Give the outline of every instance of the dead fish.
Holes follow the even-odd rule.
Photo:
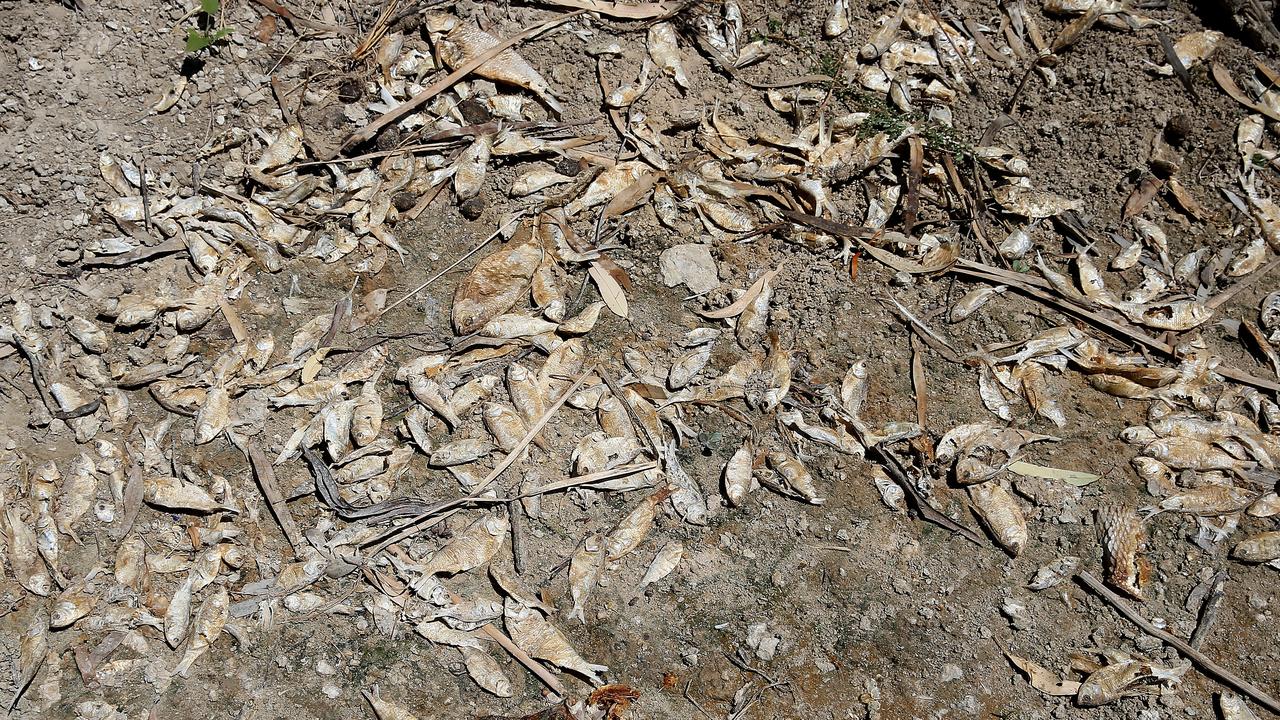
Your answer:
[[[683,555],[684,547],[680,541],[672,541],[663,546],[657,553],[642,578],[639,586],[641,590],[651,584],[660,581],[672,572],[678,564]]]
[[[78,316],[72,316],[68,320],[66,325],[68,332],[86,351],[96,354],[101,354],[109,350],[110,344],[105,332],[93,322]]]
[[[510,597],[518,603],[538,610],[549,616],[555,613],[552,608],[541,602],[535,594],[529,590],[514,576],[497,564],[489,564],[489,575],[494,584],[506,597]]]
[[[464,646],[459,648],[469,676],[482,688],[498,697],[508,698],[513,696],[513,687],[511,681],[506,677],[497,661],[487,652],[479,648]]]
[[[711,342],[687,351],[674,360],[667,376],[667,387],[673,390],[678,390],[688,385],[706,366],[710,360],[714,346]]]
[[[440,574],[452,575],[470,570],[485,564],[494,557],[501,548],[510,529],[505,516],[498,514],[484,514],[456,534],[439,550],[429,558],[423,567],[422,574],[429,576]]]
[[[660,503],[670,495],[670,487],[663,487],[641,500],[611,531],[605,542],[605,556],[609,562],[617,561],[634,550],[648,535],[652,528]]]
[[[1148,571],[1146,561],[1138,556],[1146,541],[1146,534],[1141,519],[1127,507],[1109,502],[1096,510],[1099,538],[1103,546],[1104,567],[1107,583],[1138,600],[1144,600],[1141,587],[1145,582]]]
[[[1274,561],[1280,558],[1280,531],[1269,531],[1259,533],[1245,538],[1235,545],[1231,553],[1232,557],[1245,562],[1252,562],[1257,563]]]
[[[958,323],[970,316],[995,296],[1007,290],[1006,284],[992,287],[982,287],[969,292],[954,305],[948,315],[949,322]]]
[[[607,305],[601,301],[596,301],[586,306],[575,316],[564,321],[557,327],[556,332],[561,335],[583,335],[593,329],[601,314],[602,309]],[[555,321],[552,304],[543,309],[544,314],[550,319]]]
[[[1039,569],[1033,578],[1026,587],[1034,591],[1040,591],[1057,586],[1074,575],[1080,564],[1081,558],[1074,556],[1065,556],[1055,560]]]
[[[1268,256],[1267,245],[1263,237],[1260,235],[1255,237],[1238,252],[1227,267],[1226,273],[1228,277],[1241,277],[1250,274],[1260,268]]]
[[[989,481],[967,487],[970,499],[976,512],[998,544],[1012,556],[1016,557],[1026,545],[1029,536],[1025,517],[1015,498],[997,482]]]
[[[230,421],[230,396],[224,384],[220,382],[208,390],[205,396],[205,400],[195,417],[195,441],[197,445],[208,443],[218,437],[226,428]]]
[[[13,697],[8,706],[8,713],[12,714],[24,692],[34,681],[46,660],[49,653],[48,630],[48,621],[43,615],[37,613],[32,616],[32,620],[18,642],[18,656],[16,666],[17,681]]]
[[[1032,358],[1042,357],[1075,347],[1084,340],[1085,336],[1073,327],[1063,326],[1046,330],[1034,336],[1023,343],[1022,349],[1013,354],[995,359],[999,363],[1008,363],[1019,365]]]
[[[1252,711],[1240,696],[1228,691],[1224,691],[1219,696],[1219,710],[1224,720],[1261,720],[1258,716]]]
[[[1078,200],[1071,200],[1050,192],[1017,185],[1006,185],[993,189],[992,195],[1004,210],[1012,214],[1033,219],[1038,219],[1052,217],[1068,211],[1081,211],[1084,205]]]
[[[189,625],[194,577],[188,576],[178,587],[168,604],[165,614],[164,623],[164,638],[171,648],[176,648],[186,636]]]
[[[384,698],[378,693],[376,686],[373,691],[366,690],[362,691],[372,708],[377,720],[418,720],[418,718],[405,707],[395,701]]]
[[[515,178],[508,192],[512,197],[522,197],[536,193],[550,187],[572,181],[571,177],[563,175],[554,171],[541,168],[534,168],[523,173]]]
[[[598,422],[606,435],[613,437],[635,437],[635,429],[626,406],[610,393],[602,396],[597,402],[595,408]]]
[[[744,348],[750,348],[765,334],[768,325],[771,299],[773,290],[773,279],[771,276],[764,284],[758,295],[749,303],[747,307],[736,319],[735,336],[740,346]]]
[[[521,364],[513,362],[508,368],[506,379],[506,385],[509,396],[521,420],[528,426],[532,426],[541,420],[546,408],[546,399],[535,376]]]
[[[850,8],[849,7],[849,0],[835,0],[831,9],[824,23],[824,35],[828,38],[833,38],[838,37],[848,31],[850,26],[849,19]]]
[[[859,51],[859,58],[865,61],[874,61],[889,48],[899,31],[905,12],[904,4],[895,15],[882,15],[878,20],[879,25]]]
[[[903,504],[905,497],[905,493],[901,487],[889,477],[880,465],[872,465],[871,474],[873,484],[879,493],[884,504],[891,510],[900,512],[904,509]]]
[[[58,630],[69,627],[79,620],[87,616],[93,611],[97,598],[95,594],[86,591],[83,584],[65,591],[56,598],[50,610],[49,623],[50,629]]]
[[[659,22],[650,27],[647,36],[647,45],[649,54],[653,61],[663,72],[672,77],[679,87],[686,90],[690,87],[688,79],[682,65],[674,27],[668,22]]]
[[[483,411],[483,420],[486,428],[494,438],[498,448],[505,452],[510,452],[519,446],[527,432],[526,426],[514,409],[503,404],[497,403],[487,403]]]
[[[191,665],[213,645],[222,633],[229,615],[229,596],[225,587],[220,586],[201,603],[190,626],[190,641],[184,655],[172,672],[185,678]]]
[[[499,44],[499,39],[453,16],[442,13],[429,13],[426,17],[426,25],[437,46],[440,58],[450,69],[455,69]],[[478,67],[474,72],[477,76],[523,88],[532,92],[545,102],[558,116],[562,111],[562,107],[551,91],[550,86],[540,73],[513,49],[507,48]]]
[[[814,478],[807,468],[796,458],[784,452],[774,451],[769,454],[767,459],[770,467],[782,481],[782,488],[777,488],[784,492],[796,495],[810,504],[821,505],[825,503],[825,499],[819,496]]]
[[[97,480],[96,476],[97,468],[92,458],[87,453],[81,453],[73,461],[59,493],[54,499],[52,518],[59,532],[69,536],[79,545],[80,541],[73,528],[93,506],[96,494]]]
[[[724,491],[726,498],[730,505],[736,507],[740,506],[750,492],[759,486],[753,474],[753,453],[749,441],[743,444],[733,455],[726,464],[723,475]]]
[[[508,598],[505,603],[504,614],[506,629],[516,645],[533,657],[582,675],[598,686],[602,682],[598,674],[609,670],[606,666],[588,663],[572,648],[565,636],[539,613]]]
[[[346,386],[335,378],[326,380],[319,380],[301,385],[284,395],[269,398],[268,402],[274,407],[303,407],[324,404],[346,393]]]
[[[1193,470],[1202,471],[1217,470],[1230,471],[1246,467],[1248,463],[1238,459],[1220,448],[1205,441],[1187,437],[1167,437],[1147,444],[1143,449],[1143,454],[1160,461],[1175,470]]]
[[[143,500],[149,504],[169,510],[180,511],[202,514],[229,511],[228,507],[214,499],[207,491],[195,484],[184,482],[178,478],[170,476],[149,476],[144,481]]]
[[[1233,486],[1211,484],[1180,492],[1165,499],[1158,504],[1155,510],[1147,514],[1148,518],[1161,512],[1176,512],[1208,516],[1216,516],[1243,510],[1256,498],[1254,493]]]
[[[577,618],[585,624],[585,604],[591,592],[600,578],[606,558],[601,537],[597,533],[586,537],[578,546],[571,558],[568,571],[570,592],[574,605],[566,617],[571,620]]]
[[[1176,55],[1183,67],[1189,70],[1206,61],[1213,53],[1224,37],[1223,33],[1212,30],[1206,30],[1188,33],[1175,41],[1173,46]],[[1154,68],[1153,72],[1159,75],[1170,76],[1174,75],[1174,68],[1169,63]]]
[[[694,525],[706,524],[708,512],[707,500],[697,483],[683,468],[678,459],[674,441],[668,441],[666,447],[662,449],[662,463],[666,473],[667,480],[672,489],[670,499],[673,507],[678,515],[687,522]]]
[[[640,177],[650,169],[642,161],[623,161],[604,171],[593,180],[582,195],[565,206],[565,214],[571,217],[585,210],[607,202],[620,193],[635,184]]]
[[[383,407],[380,396],[377,390],[377,376],[364,383],[361,394],[353,404],[350,426],[352,440],[357,447],[367,446],[375,440],[380,432],[383,415]]]
[[[456,389],[448,400],[448,404],[455,415],[460,415],[470,409],[473,405],[486,399],[497,386],[499,379],[496,375],[487,374],[473,379]]]
[[[131,533],[124,538],[117,550],[114,568],[114,577],[123,586],[137,591],[141,586],[147,571],[145,560],[146,546],[141,537],[136,533]]]
[[[519,234],[509,244],[480,260],[458,285],[453,301],[452,321],[459,334],[469,334],[478,330],[490,319],[507,310],[528,291],[531,278],[543,260],[544,255],[540,244],[529,236],[521,242]],[[516,232],[527,232],[526,225]]]
[[[1081,684],[1076,697],[1077,703],[1083,707],[1096,707],[1113,702],[1123,697],[1144,692],[1144,687],[1152,684],[1177,682],[1192,667],[1189,662],[1183,665],[1166,667],[1145,661],[1129,659],[1107,665],[1091,673]]]
[[[8,507],[5,512],[7,534],[6,538],[9,554],[11,568],[20,585],[28,591],[44,598],[51,592],[53,583],[40,553],[36,534],[22,518],[16,507]]]
[[[414,375],[409,380],[410,392],[417,401],[437,415],[447,423],[451,431],[456,429],[462,422],[451,402],[446,396],[444,388],[438,383],[422,375]]]
[[[1261,495],[1250,505],[1246,511],[1248,515],[1256,517],[1272,517],[1280,514],[1280,495],[1275,491],[1269,491]]]
[[[482,189],[492,149],[493,136],[489,134],[477,135],[474,140],[458,158],[454,166],[453,186],[456,197],[461,202],[472,198],[479,194]]]
[[[513,339],[538,336],[555,331],[558,324],[537,316],[511,313],[497,316],[486,323],[479,332],[482,336],[504,339]]]

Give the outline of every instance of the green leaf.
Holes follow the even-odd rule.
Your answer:
[[[199,52],[213,45],[226,37],[232,32],[232,28],[221,28],[211,34],[204,33],[194,28],[188,28],[186,47],[186,52],[190,54]]]
[[[213,16],[219,13],[220,5],[219,0],[201,0],[201,11],[208,15]]]
[[[187,33],[186,50],[187,53],[196,53],[208,47],[212,42],[209,36],[194,28],[189,28]]]

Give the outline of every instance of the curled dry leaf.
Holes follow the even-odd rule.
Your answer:
[[[1044,667],[1029,659],[1006,652],[1006,655],[1012,664],[1026,676],[1032,687],[1047,695],[1063,697],[1076,695],[1080,688],[1081,683],[1070,680],[1063,680]]]

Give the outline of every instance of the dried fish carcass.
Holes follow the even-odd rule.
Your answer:
[[[510,244],[483,258],[458,286],[454,296],[452,318],[455,329],[462,335],[477,331],[492,318],[506,311],[528,292],[532,276],[544,258],[542,248],[532,237],[528,226],[522,226]]]
[[[605,541],[605,556],[609,562],[617,561],[634,550],[648,535],[653,526],[659,504],[669,496],[671,488],[663,487],[642,500],[615,526]]]
[[[1174,42],[1173,46],[1176,56],[1184,69],[1189,70],[1206,61],[1214,52],[1224,37],[1223,33],[1212,30],[1190,32]],[[1175,71],[1172,65],[1166,64],[1157,67],[1153,70],[1157,75],[1172,76]]]
[[[224,629],[229,613],[229,596],[226,588],[220,586],[208,597],[200,605],[191,624],[190,641],[184,655],[172,672],[185,677],[192,664],[214,644]]]
[[[445,64],[454,69],[483,54],[499,44],[499,39],[451,15],[440,13],[427,13],[425,25],[437,48],[440,58]],[[507,48],[479,66],[474,72],[481,77],[527,89],[536,95],[558,114],[562,112],[562,107],[551,91],[550,85],[537,70],[511,48]]]
[[[410,392],[417,401],[430,410],[446,422],[451,430],[456,430],[462,423],[461,419],[442,385],[437,382],[422,375],[414,375],[409,378],[409,386]]]
[[[1012,556],[1016,557],[1026,545],[1029,535],[1025,517],[1015,498],[997,482],[989,481],[968,487],[969,496],[976,512],[998,544]]]
[[[502,514],[485,514],[475,520],[449,540],[447,544],[430,557],[423,566],[422,573],[427,576],[442,574],[451,575],[471,570],[486,563],[496,555],[504,543],[509,527],[507,519]]]
[[[774,451],[769,454],[767,459],[770,467],[781,482],[775,489],[787,494],[792,494],[811,504],[820,505],[825,504],[825,498],[820,497],[813,476],[805,465],[798,459],[784,452]]]
[[[1256,497],[1254,493],[1230,485],[1218,484],[1208,484],[1172,495],[1159,503],[1156,512],[1175,512],[1207,516],[1217,516],[1242,511],[1253,502]]]
[[[1252,711],[1240,696],[1228,691],[1224,691],[1219,696],[1218,708],[1224,720],[1260,720],[1258,716]]]
[[[1270,531],[1258,533],[1245,538],[1235,545],[1231,553],[1232,557],[1241,561],[1254,563],[1273,562],[1280,559],[1280,531]]]
[[[6,538],[11,568],[20,585],[30,593],[43,597],[48,596],[52,589],[53,583],[40,553],[36,534],[22,517],[19,508],[11,505],[5,509],[6,526],[7,534]]]
[[[513,696],[513,686],[497,662],[486,650],[469,646],[462,646],[457,649],[462,655],[464,664],[470,677],[482,688],[498,697],[508,698]]]
[[[992,287],[982,287],[969,292],[964,296],[953,306],[948,315],[948,322],[957,323],[967,318],[984,305],[995,296],[1007,290],[1006,284]]]
[[[504,614],[506,629],[516,645],[533,657],[582,675],[598,686],[602,682],[598,674],[609,670],[606,666],[588,663],[574,650],[563,634],[536,611],[508,598],[505,603]]]
[[[647,37],[647,43],[649,54],[653,61],[663,72],[672,77],[679,87],[686,90],[690,87],[688,79],[682,65],[674,26],[668,22],[660,22],[650,26]]]
[[[824,35],[829,38],[836,38],[848,31],[850,26],[849,17],[850,13],[849,0],[834,0],[831,10],[824,24]]]
[[[707,499],[696,481],[685,471],[678,458],[674,441],[670,441],[660,452],[667,478],[672,490],[670,497],[671,502],[678,515],[687,522],[694,525],[706,524],[708,512]]]
[[[684,553],[684,545],[678,541],[673,541],[664,545],[657,553],[647,569],[639,584],[641,590],[653,583],[660,581],[674,571]]]
[[[494,438],[498,448],[505,452],[511,452],[518,447],[527,431],[526,426],[514,409],[509,406],[498,403],[487,403],[483,411],[483,419],[486,428]]]
[[[565,206],[565,214],[571,217],[585,210],[607,202],[620,193],[635,184],[643,174],[649,171],[647,165],[639,161],[623,161],[604,171],[593,180],[582,195]]]
[[[1146,534],[1141,519],[1130,509],[1120,504],[1108,503],[1097,509],[1097,519],[1099,539],[1103,547],[1103,556],[1106,579],[1109,584],[1138,600],[1144,600],[1141,588],[1145,583],[1149,570],[1146,562],[1139,554],[1146,542]]]
[[[97,600],[97,595],[85,588],[82,582],[73,587],[67,589],[56,598],[50,610],[49,623],[50,629],[61,629],[69,627],[92,612]]]
[[[736,507],[740,506],[748,494],[759,486],[753,474],[753,453],[749,441],[745,443],[734,453],[726,464],[723,474],[724,490],[726,498],[730,505]]]
[[[1064,556],[1038,569],[1036,574],[1027,586],[1031,590],[1040,591],[1054,587],[1073,576],[1080,565],[1081,558],[1074,556]]]
[[[383,415],[383,407],[380,396],[377,390],[377,375],[364,383],[359,397],[353,403],[350,430],[351,439],[357,447],[367,446],[375,440],[380,432]]]
[[[601,576],[606,558],[604,542],[599,534],[587,535],[579,545],[571,557],[568,570],[570,593],[574,604],[567,616],[568,620],[576,618],[585,623],[585,603]]]
[[[214,499],[208,492],[199,486],[171,476],[151,476],[144,479],[143,500],[149,504],[169,510],[202,514],[227,511],[228,507]]]
[[[1129,658],[1106,665],[1090,674],[1081,684],[1076,697],[1078,704],[1084,707],[1096,707],[1110,703],[1127,696],[1146,693],[1152,690],[1151,685],[1176,683],[1192,667],[1190,662],[1174,666],[1161,666],[1148,661]]]

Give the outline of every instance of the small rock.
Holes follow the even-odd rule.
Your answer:
[[[331,682],[327,682],[322,685],[321,691],[323,694],[331,699],[336,699],[341,695],[342,691],[337,685]]]
[[[330,662],[324,659],[319,659],[316,664],[316,670],[320,675],[329,676],[336,674],[337,670]]]
[[[958,665],[949,663],[943,665],[941,676],[941,682],[947,682],[961,679],[964,675],[963,671]]]
[[[700,244],[685,244],[675,246],[663,251],[659,258],[659,268],[662,282],[670,288],[684,283],[693,293],[703,293],[715,289],[719,284],[717,268],[714,260],[711,255],[709,246]]]
[[[763,661],[769,661],[773,659],[781,642],[781,637],[770,631],[766,623],[754,623],[748,626],[748,632],[746,640],[746,644],[755,651],[756,657]]]

